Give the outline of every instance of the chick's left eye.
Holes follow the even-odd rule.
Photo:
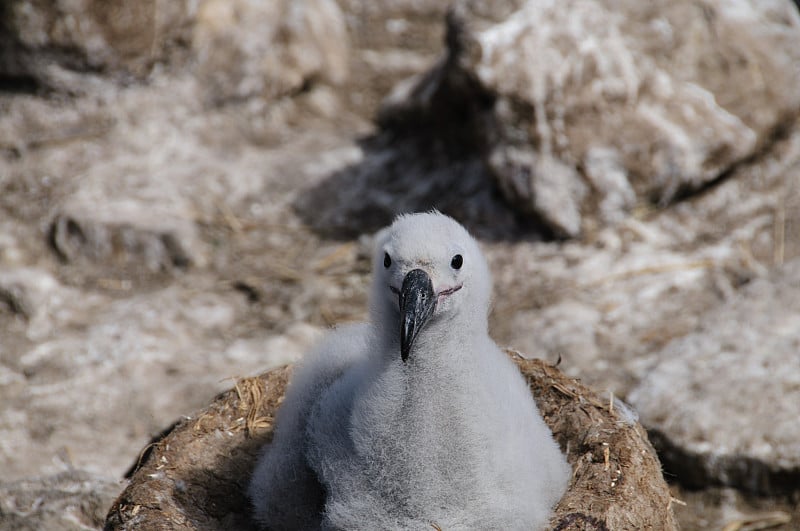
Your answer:
[[[389,268],[391,266],[392,262],[391,258],[388,253],[385,253],[384,260],[384,262],[383,263],[385,268]]]
[[[457,270],[461,268],[463,264],[463,259],[462,255],[458,254],[454,256],[453,257],[451,261],[451,266],[452,268]]]

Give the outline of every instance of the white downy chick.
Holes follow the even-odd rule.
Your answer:
[[[571,470],[543,421],[519,370],[488,336],[488,315],[491,292],[491,274],[478,246],[464,228],[449,217],[435,212],[401,216],[379,236],[374,261],[369,323],[337,330],[298,369],[277,419],[275,438],[260,460],[249,489],[257,520],[269,528],[393,529],[538,529],[546,524],[552,508],[566,489]]]

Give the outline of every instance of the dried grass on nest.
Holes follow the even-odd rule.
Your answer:
[[[260,377],[239,379],[234,386],[238,399],[238,409],[245,414],[245,428],[248,435],[252,435],[258,432],[271,427],[274,421],[274,414],[260,416],[258,406],[261,402],[265,391],[264,386],[264,382]]]
[[[193,530],[252,529],[245,489],[260,448],[271,440],[274,415],[282,399],[291,368],[283,367],[254,378],[239,379],[230,391],[222,394],[207,408],[196,416],[184,419],[153,445],[133,472],[130,484],[114,503],[107,517],[106,530],[184,529]],[[675,529],[671,496],[661,474],[660,464],[641,426],[620,412],[612,400],[605,400],[575,380],[566,377],[558,369],[539,360],[526,360],[513,353],[509,353],[526,377],[540,410],[573,467],[573,477],[568,491],[555,509],[550,527],[560,531],[584,530]]]

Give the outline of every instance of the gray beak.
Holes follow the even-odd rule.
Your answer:
[[[415,269],[406,274],[400,292],[399,301],[401,320],[401,356],[404,363],[407,359],[417,336],[433,313],[436,303],[436,299],[431,280],[427,273],[420,269]]]

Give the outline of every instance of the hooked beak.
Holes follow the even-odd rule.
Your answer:
[[[403,362],[407,360],[416,337],[432,315],[436,305],[437,298],[429,275],[421,269],[415,269],[406,274],[399,295],[399,301],[401,321],[401,355]]]

